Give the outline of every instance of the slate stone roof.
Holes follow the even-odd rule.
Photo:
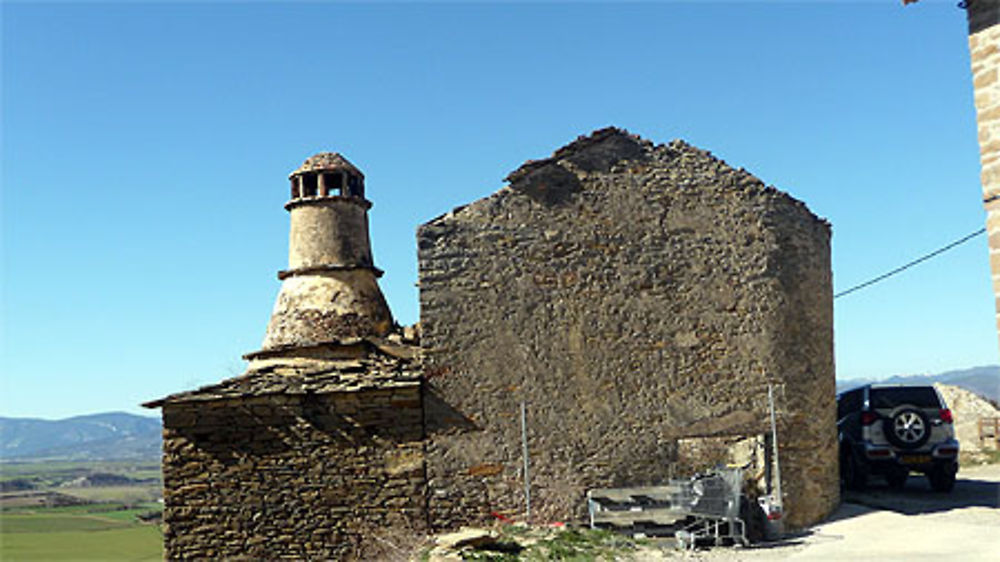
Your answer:
[[[157,408],[169,403],[200,402],[276,394],[294,395],[309,394],[322,394],[386,388],[411,387],[420,384],[421,374],[418,362],[410,358],[396,355],[373,345],[367,356],[358,358],[300,360],[282,364],[268,365],[248,371],[242,375],[189,391],[181,392],[142,404],[146,408]]]
[[[290,178],[307,172],[326,171],[348,171],[364,178],[364,174],[344,157],[340,154],[335,152],[323,152],[310,157],[297,169],[289,175]]]

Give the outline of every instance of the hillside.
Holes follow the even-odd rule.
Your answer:
[[[28,418],[0,418],[0,460],[107,460],[158,459],[161,451],[161,427],[159,418],[139,416],[120,412],[78,416],[61,420],[47,420]],[[857,379],[838,381],[837,392],[871,382],[907,384],[922,384],[943,383],[942,389],[949,404],[956,412],[960,438],[966,448],[973,442],[967,437],[962,438],[963,424],[975,422],[963,411],[969,403],[970,412],[978,416],[980,410],[990,406],[985,400],[946,390],[950,387],[956,387],[995,401],[1000,401],[1000,365],[951,371],[935,375],[894,376],[880,381]]]
[[[102,413],[57,420],[47,420],[27,418],[0,418],[0,460],[44,459],[49,460],[84,460],[143,459],[156,458],[160,455],[161,439],[160,419],[123,413]]]

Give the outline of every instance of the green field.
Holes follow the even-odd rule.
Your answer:
[[[17,533],[59,533],[69,531],[100,531],[131,526],[127,522],[89,515],[42,515],[4,515],[0,520],[0,529],[6,542],[7,535]]]
[[[163,550],[159,525],[139,522],[137,515],[158,511],[163,508],[156,500],[160,494],[159,472],[157,466],[131,462],[53,462],[49,463],[0,463],[1,480],[24,478],[36,485],[34,489],[0,494],[0,561],[80,561],[85,560],[124,561],[162,560]],[[94,473],[121,474],[137,480],[147,480],[130,485],[70,487],[69,480]],[[71,497],[84,505],[61,505],[56,501]]]
[[[58,561],[89,560],[114,561],[146,561],[163,560],[162,535],[156,526],[142,526],[129,526],[99,530],[69,530],[34,532],[17,532],[0,534],[0,559],[13,562],[22,561]]]
[[[157,508],[154,503],[133,509],[117,509],[115,505],[95,506],[80,506],[7,512],[0,514],[0,560],[9,561],[104,560],[162,560],[162,538],[158,525],[140,524],[136,519],[137,514]],[[102,507],[111,511],[101,511]]]
[[[100,487],[61,487],[55,490],[61,493],[94,502],[118,502],[130,504],[153,501],[158,497],[160,492],[159,485],[153,486],[122,486]]]

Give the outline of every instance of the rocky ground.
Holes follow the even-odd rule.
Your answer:
[[[633,560],[639,562],[652,562],[664,560],[738,560],[759,561],[782,560],[896,560],[900,561],[939,560],[1000,561],[1000,454],[979,443],[977,420],[981,417],[1000,417],[1000,411],[978,395],[957,387],[937,384],[955,417],[956,435],[962,445],[962,465],[954,490],[947,494],[933,493],[924,477],[913,475],[902,490],[891,490],[876,477],[865,492],[845,492],[841,507],[824,522],[778,542],[755,545],[749,548],[720,547],[690,551],[677,550],[674,539],[635,540],[608,533],[594,533],[547,527],[528,528],[505,525],[492,529],[467,530],[439,537],[434,544],[420,549],[417,558],[431,562],[451,562],[465,560],[515,561],[570,560]]]
[[[435,548],[424,548],[417,558],[436,562],[471,560],[513,561],[518,560],[631,560],[639,562],[670,560],[737,560],[760,561],[783,560],[872,560],[905,561],[933,560],[992,561],[1000,559],[1000,463],[963,468],[953,491],[948,494],[933,493],[923,477],[913,476],[903,490],[894,491],[876,480],[866,492],[848,492],[841,507],[825,522],[778,542],[761,544],[748,548],[717,547],[690,552],[677,550],[672,539],[637,541],[615,535],[582,533],[556,528],[474,530],[440,537]]]

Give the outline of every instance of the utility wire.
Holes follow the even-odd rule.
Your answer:
[[[986,228],[982,228],[928,254],[886,273],[834,295],[834,299],[841,297],[886,279],[920,263],[954,248],[986,232]]]

